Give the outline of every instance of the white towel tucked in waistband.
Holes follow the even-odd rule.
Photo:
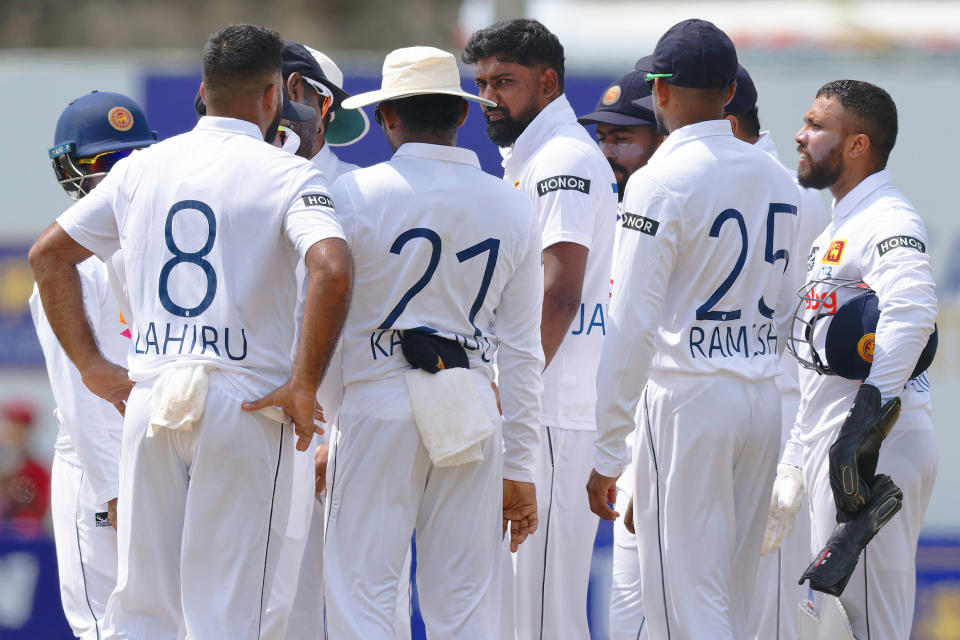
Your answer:
[[[208,388],[208,371],[213,367],[203,364],[189,364],[178,366],[174,365],[165,369],[154,384],[151,396],[151,411],[148,429],[148,436],[152,436],[161,428],[191,430],[203,417]]]
[[[454,466],[483,459],[481,441],[497,432],[485,409],[471,371],[464,368],[451,368],[432,374],[416,369],[405,372],[404,376],[410,396],[415,421],[425,447],[433,464],[439,467]]]

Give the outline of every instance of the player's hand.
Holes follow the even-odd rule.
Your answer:
[[[125,402],[135,383],[129,379],[128,372],[125,368],[102,358],[85,367],[81,374],[83,382],[93,393],[114,405],[122,415],[125,407]]]
[[[316,389],[304,389],[295,385],[289,381],[259,399],[243,403],[242,408],[246,411],[255,411],[272,406],[282,409],[294,423],[298,439],[296,445],[297,451],[305,451],[312,439],[314,433],[322,434],[324,430],[313,422],[319,417],[319,421],[323,422],[322,410],[316,402]]]
[[[630,534],[635,534],[634,517],[633,518],[634,508],[633,498],[631,495],[624,517],[624,525]]]
[[[117,527],[117,508],[118,498],[115,498],[108,501],[107,505],[108,509],[108,517],[111,525],[116,531]]]
[[[617,477],[609,477],[601,475],[594,469],[591,473],[586,486],[591,511],[603,519],[613,521],[621,515],[610,507],[616,500],[616,483]]]
[[[326,484],[326,473],[329,450],[329,443],[322,443],[315,448],[315,496],[319,496],[324,491]]]
[[[509,522],[510,532],[510,547],[512,552],[516,552],[519,546],[527,536],[535,532],[538,524],[536,494],[535,484],[503,479],[503,533],[505,534]]]
[[[789,536],[793,529],[796,516],[801,506],[803,494],[803,484],[801,470],[796,466],[780,463],[777,468],[777,476],[774,483],[770,502],[768,518],[764,534],[761,551],[761,555],[768,555],[776,552],[780,547],[784,539]]]

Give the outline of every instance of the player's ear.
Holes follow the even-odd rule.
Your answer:
[[[656,96],[658,106],[662,107],[666,105],[669,99],[670,95],[669,83],[661,78],[656,78],[654,81],[653,89]]]
[[[287,78],[285,82],[285,88],[290,99],[299,103],[303,97],[302,77],[299,72],[292,72]]]
[[[854,135],[849,143],[848,154],[851,158],[858,158],[866,156],[870,153],[870,141],[868,136],[864,133],[859,133]]]
[[[724,116],[724,119],[730,122],[731,128],[735,137],[737,132],[738,126],[738,122],[736,117],[732,115],[728,114]]]
[[[551,101],[555,96],[559,94],[559,78],[557,72],[552,68],[546,67],[540,74],[539,82],[541,95],[544,98],[549,98]]]
[[[461,116],[457,125],[458,127],[462,126],[467,118],[469,110],[469,103],[465,100],[461,100],[462,103],[461,108]]]
[[[725,107],[733,98],[734,94],[735,95],[737,84],[735,80],[734,82],[727,90],[725,99],[724,103]]]

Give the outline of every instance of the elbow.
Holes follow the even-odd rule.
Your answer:
[[[28,256],[28,262],[33,273],[35,280],[39,282],[49,263],[52,255],[50,250],[42,237],[33,244],[29,251]]]
[[[562,318],[572,321],[580,309],[581,301],[581,292],[577,291],[573,292],[568,290],[562,291],[557,291],[551,290],[544,293],[543,303],[544,309],[544,316]]]

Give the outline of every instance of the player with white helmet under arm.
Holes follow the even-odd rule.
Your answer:
[[[107,603],[104,638],[172,638],[184,627],[188,637],[257,639],[276,564],[276,544],[286,527],[291,464],[284,446],[296,429],[299,450],[305,450],[314,432],[315,394],[347,309],[351,278],[350,258],[323,176],[310,163],[264,143],[275,136],[282,105],[280,66],[282,42],[274,31],[248,25],[229,25],[211,36],[204,49],[202,90],[207,112],[192,131],[157,144],[119,162],[96,190],[65,212],[37,241],[29,254],[45,311],[59,340],[92,391],[113,402],[126,401],[118,509],[125,521],[119,532],[118,585]],[[74,265],[93,254],[105,256],[122,249],[133,318],[134,349],[128,371],[103,359],[84,315]],[[288,345],[293,344],[296,285],[294,270],[300,258],[306,261],[311,276],[299,348],[292,372]]]
[[[801,154],[798,175],[801,186],[830,190],[834,198],[832,219],[811,248],[791,349],[806,367],[800,372],[801,400],[796,423],[784,452],[771,502],[770,518],[789,521],[796,491],[782,479],[802,473],[802,483],[809,495],[812,537],[810,551],[814,561],[803,575],[813,589],[837,596],[849,619],[853,638],[909,639],[914,613],[917,539],[936,476],[938,453],[931,417],[930,384],[920,360],[936,327],[937,304],[925,225],[910,202],[892,184],[886,164],[898,131],[896,106],[887,91],[866,82],[841,80],[824,84],[804,118],[804,124],[795,137]],[[855,337],[832,333],[846,326],[852,312],[858,322],[872,315],[873,330]],[[869,300],[873,310],[855,306]]]
[[[117,581],[117,555],[116,526],[120,444],[123,420],[119,411],[85,387],[80,374],[61,347],[48,322],[35,287],[29,304],[49,375],[59,426],[51,477],[51,508],[64,613],[76,637],[86,640],[100,638],[105,604]],[[151,131],[142,110],[133,100],[121,94],[95,91],[72,101],[59,118],[51,155],[57,179],[71,197],[78,200],[88,194],[119,160],[156,141],[156,133]],[[84,309],[107,359],[124,364],[130,347],[129,315],[123,316],[115,296],[107,264],[93,257],[77,266],[83,292]]]
[[[649,638],[747,638],[748,609],[752,600],[768,496],[756,480],[773,474],[779,440],[780,402],[775,380],[793,292],[789,288],[798,264],[796,223],[800,195],[789,173],[769,155],[734,138],[722,110],[733,95],[737,68],[736,52],[728,36],[707,21],[687,20],[671,27],[658,42],[646,78],[654,83],[654,111],[661,126],[671,133],[646,165],[630,177],[624,199],[622,230],[614,261],[609,330],[603,349],[598,380],[596,467],[587,486],[591,509],[610,520],[619,516],[606,504],[615,497],[615,482],[625,466],[625,438],[636,427],[634,517],[640,553],[641,586]],[[640,405],[640,423],[633,421]]]

